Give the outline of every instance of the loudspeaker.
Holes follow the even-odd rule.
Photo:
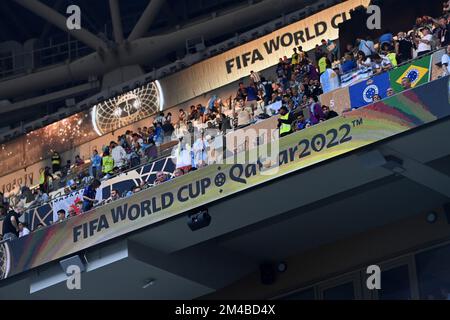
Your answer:
[[[83,259],[78,255],[73,256],[60,261],[60,265],[64,272],[66,273],[68,268],[71,266],[77,266],[80,270],[80,272],[84,272],[86,269],[85,263]]]
[[[271,263],[264,263],[260,265],[260,269],[261,283],[265,285],[270,285],[274,283],[276,279],[276,273],[275,266]]]
[[[209,226],[211,222],[211,216],[209,215],[207,210],[202,210],[196,213],[188,215],[188,221],[187,223],[190,229],[193,231]]]

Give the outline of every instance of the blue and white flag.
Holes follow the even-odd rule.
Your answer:
[[[349,86],[358,82],[362,80],[367,79],[371,76],[372,76],[372,68],[368,67],[364,67],[364,68],[359,69],[356,71],[345,74],[341,76],[341,86],[344,87]]]
[[[390,82],[389,73],[386,72],[379,75],[373,77],[368,80],[352,85],[349,89],[350,96],[351,108],[358,108],[372,103],[375,95],[379,95],[383,100],[387,95],[387,90],[390,86]]]

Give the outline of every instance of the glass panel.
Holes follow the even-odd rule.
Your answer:
[[[284,297],[280,300],[314,300],[315,298],[314,289],[312,288],[310,289],[305,290],[297,292]]]
[[[398,267],[385,271],[381,271],[381,290],[378,291],[380,300],[406,300],[411,299],[410,287],[409,274],[409,270],[408,265],[403,265],[405,266]]]
[[[421,299],[427,299],[432,300],[436,299],[443,300],[450,300],[450,245],[435,249],[425,252],[416,255],[417,275],[419,283],[420,295]]]
[[[354,287],[353,282],[349,282],[332,288],[327,289],[323,291],[323,299],[326,300],[354,300],[355,298]]]

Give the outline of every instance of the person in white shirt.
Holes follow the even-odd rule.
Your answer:
[[[115,142],[111,140],[110,147],[111,151],[111,155],[114,161],[115,167],[119,168],[119,169],[125,166],[127,158],[127,154],[123,147],[119,145]]]
[[[198,168],[200,168],[204,166],[208,163],[208,152],[209,144],[205,137],[204,131],[202,129],[201,135],[195,142],[193,146],[194,156],[194,160],[197,167]]]
[[[339,78],[335,71],[331,68],[331,63],[327,63],[327,68],[325,72],[320,76],[320,82],[322,87],[323,93],[331,92],[332,91],[339,88],[340,87],[340,83]]]
[[[24,222],[20,222],[18,226],[19,228],[19,238],[23,237],[29,234],[30,232],[30,230],[28,228],[26,223]]]
[[[432,44],[433,37],[430,30],[429,29],[425,27],[426,28],[421,29],[421,31],[423,35],[418,41],[417,56],[421,56],[431,52],[432,48],[431,44]]]
[[[446,49],[446,53],[442,56],[441,60],[443,71],[442,77],[443,75],[443,77],[449,75],[450,75],[450,44]]]
[[[251,71],[250,76],[251,80],[256,84],[259,84],[261,82],[261,78],[258,72]]]
[[[183,141],[183,139],[180,139],[180,143],[178,145],[173,151],[175,151],[175,154],[173,156],[176,162],[176,169],[181,169],[185,175],[187,173],[194,167],[195,167],[195,164],[193,160],[193,152],[192,152],[190,144]]]

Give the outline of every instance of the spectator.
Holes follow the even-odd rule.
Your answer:
[[[338,117],[338,115],[335,111],[331,110],[330,109],[328,106],[323,105],[322,107],[322,111],[324,115],[325,120],[329,120],[333,118]]]
[[[253,83],[246,88],[247,92],[247,98],[246,102],[253,102],[257,100],[257,89],[254,85]]]
[[[393,46],[389,45],[385,45],[386,52],[385,50],[385,54],[387,59],[388,58],[390,62],[391,68],[394,67],[396,67],[398,65],[396,53]]]
[[[291,64],[294,69],[299,63],[299,53],[298,55],[297,50],[295,47],[293,50],[294,54],[293,52],[291,59]]]
[[[295,118],[291,112],[289,112],[288,108],[284,106],[282,106],[279,111],[278,127],[279,131],[280,138],[290,134],[293,132],[293,123],[295,120]]]
[[[418,45],[417,50],[417,56],[419,57],[427,54],[431,52],[432,48],[432,45],[433,37],[429,28],[427,27],[421,29],[422,35],[422,37],[416,39]]]
[[[331,63],[327,58],[325,54],[323,54],[318,61],[319,70],[319,74],[322,75],[326,70],[329,63],[331,66]]]
[[[140,165],[141,161],[141,157],[142,159],[144,155],[144,153],[139,142],[135,142],[133,145],[132,150],[130,154],[130,167],[133,168],[134,168]]]
[[[164,132],[161,124],[158,122],[155,127],[154,136],[155,145],[158,146],[159,146],[164,143]],[[195,113],[198,114],[200,113]]]
[[[102,161],[102,171],[104,175],[111,175],[115,166],[114,160],[110,154],[109,151],[105,151],[103,154]]]
[[[120,193],[117,189],[113,189],[111,192],[111,196],[106,200],[106,204],[107,203],[113,202],[120,199]]]
[[[252,82],[256,85],[257,85],[261,82],[261,78],[258,72],[251,71],[250,74],[250,78]]]
[[[75,158],[75,165],[78,167],[84,164],[84,160],[82,159],[81,158],[78,154]]]
[[[318,100],[318,96],[314,96],[310,98],[310,121],[311,125],[314,125],[320,122],[325,120],[325,116],[323,113],[322,108]]]
[[[242,106],[240,110],[238,111],[237,120],[237,129],[239,129],[248,126],[251,122],[252,116],[249,112],[248,109],[243,106]]]
[[[390,30],[386,30],[380,38],[379,37],[379,42],[382,47],[384,44],[393,45],[393,35]]]
[[[91,157],[91,175],[95,178],[97,178],[101,171],[102,163],[102,159],[98,153],[98,152],[95,148]]]
[[[357,68],[357,65],[354,60],[352,56],[348,54],[347,53],[344,57],[344,61],[341,65],[342,73],[345,74],[350,72]]]
[[[72,207],[71,206],[68,210],[69,217],[73,217],[77,216],[77,214],[76,210]]]
[[[374,74],[377,74],[388,70],[392,68],[392,64],[390,60],[385,56],[379,54],[375,54],[373,57],[375,62],[374,69]]]
[[[66,211],[62,209],[61,209],[57,211],[58,220],[54,223],[59,223],[64,221],[65,219],[66,221]]]
[[[191,149],[191,143],[187,143],[183,141],[183,138],[180,138],[180,142],[178,145],[176,153],[176,169],[178,169],[182,170],[185,174],[191,171],[193,163],[193,155]]]
[[[96,198],[96,191],[100,186],[101,184],[99,180],[95,179],[91,184],[84,189],[83,196],[83,205],[82,209],[84,213],[92,209],[94,205],[97,201],[95,198]]]
[[[43,193],[48,193],[49,191],[50,185],[49,187],[50,182],[50,178],[54,179],[53,175],[51,175],[49,166],[44,168],[41,168],[40,171],[39,185],[40,189]]]
[[[187,120],[187,116],[185,111],[183,109],[179,109],[179,118],[178,122],[180,123],[184,123],[185,124]]]
[[[315,49],[314,50],[314,55],[316,63],[320,66],[320,61],[323,58],[327,59],[326,58],[326,54],[324,53],[319,45],[316,45]],[[319,73],[320,71],[320,67],[319,68]]]
[[[358,51],[357,58],[357,65],[358,69],[361,69],[371,67],[372,63],[371,58],[367,57],[363,51]]]
[[[63,176],[67,176],[70,172],[72,164],[71,165],[71,160],[67,160],[66,165],[62,168],[61,172]]]
[[[404,77],[402,80],[402,84],[403,90],[406,90],[411,89],[412,85],[410,79],[408,77]]]
[[[331,69],[331,64],[328,60],[327,62],[326,69],[324,73],[320,76],[320,81],[323,92],[326,93],[334,90],[340,87],[339,80],[338,76],[335,71]]]
[[[169,142],[175,129],[172,123],[172,115],[169,111],[162,126],[162,129],[164,133],[164,142]],[[142,144],[141,145],[142,147]]]
[[[156,177],[156,181],[155,179],[154,185],[159,185],[164,183],[164,182],[168,181],[167,175],[164,172],[160,171],[158,173],[157,171]]]
[[[182,170],[179,168],[175,170],[173,174],[175,178],[178,177],[183,176],[184,174],[183,170]]]
[[[405,33],[403,32],[399,32],[398,35],[398,39],[395,46],[395,51],[397,55],[397,62],[400,64],[412,59],[413,57],[414,46],[413,45],[409,38],[407,38]]]
[[[368,38],[367,36],[366,40],[359,38],[357,40],[358,47],[358,51],[363,51],[366,56],[367,57],[371,57],[376,51],[374,45],[374,43],[369,36]]]
[[[381,98],[379,94],[375,94],[373,97],[372,102],[373,100],[373,104],[374,103],[381,101]]]
[[[54,151],[54,152],[51,159],[52,163],[52,170],[53,174],[61,170],[61,158],[58,152],[56,151]]]
[[[44,225],[42,223],[38,223],[38,224],[35,229],[36,230],[38,230],[44,228]]]
[[[200,137],[196,140],[196,141],[193,146],[194,156],[197,169],[206,166],[208,162],[208,151],[209,145],[206,139],[205,138],[205,134],[203,130],[202,129]]]
[[[29,234],[30,232],[30,231],[26,222],[19,222],[19,226],[18,224],[19,230],[19,238],[21,238]]]
[[[246,101],[247,97],[247,89],[245,87],[243,82],[240,82],[239,85],[238,92],[237,90],[236,98],[237,100],[241,100]]]
[[[119,145],[114,141],[110,141],[110,150],[112,150],[111,155],[114,161],[114,167],[121,169],[126,165],[127,154],[123,147]]]
[[[3,222],[3,227],[2,232],[4,241],[5,240],[13,240],[18,238],[19,234],[19,225],[18,227],[19,219],[18,214],[14,211],[12,210],[8,211],[8,206],[4,206],[0,208],[0,211],[4,217]]]
[[[155,117],[154,121],[153,123],[155,127],[157,123],[158,124],[162,125],[164,122],[165,121],[164,112],[159,112],[158,116]]]
[[[393,89],[392,88],[388,88],[387,91],[387,96],[390,97],[394,95],[395,93]]]
[[[446,51],[443,55],[441,59],[442,66],[443,68],[443,72],[442,76],[446,76],[450,75],[450,45],[449,45],[446,47]]]
[[[305,129],[307,123],[303,113],[300,113],[297,118],[297,122],[296,129],[298,131]]]

